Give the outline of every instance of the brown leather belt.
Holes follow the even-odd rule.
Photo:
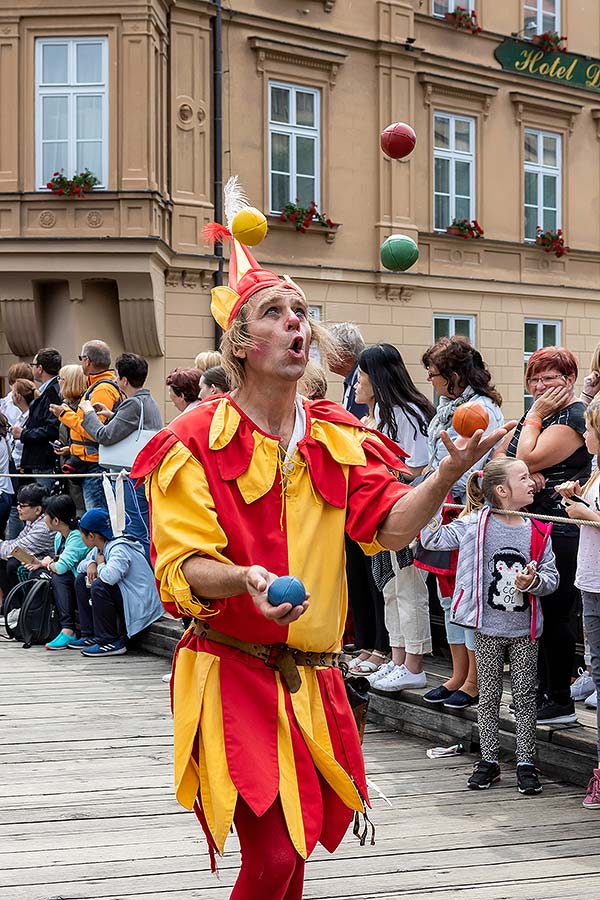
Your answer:
[[[263,661],[268,667],[276,669],[284,680],[291,694],[297,692],[301,686],[301,679],[298,666],[323,667],[330,667],[339,668],[340,654],[329,652],[309,652],[290,647],[284,643],[268,644],[247,643],[229,635],[216,631],[205,622],[197,621],[193,633],[201,638],[233,648]]]

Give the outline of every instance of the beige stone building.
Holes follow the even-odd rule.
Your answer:
[[[425,384],[419,356],[438,334],[469,333],[493,371],[511,416],[522,410],[524,355],[544,343],[561,342],[576,351],[584,367],[600,338],[600,5],[594,0],[463,0],[462,7],[475,8],[481,32],[455,28],[455,0],[226,0],[222,10],[223,177],[238,172],[254,204],[270,213],[270,233],[255,253],[263,264],[298,278],[321,319],[357,321],[369,341],[387,340],[398,346],[419,383]],[[41,345],[58,345],[67,360],[75,360],[81,340],[102,336],[117,353],[126,348],[150,358],[152,391],[164,398],[164,374],[216,344],[208,297],[218,261],[199,236],[203,224],[213,217],[215,110],[214,68],[216,0],[0,0],[0,374],[16,357],[27,358]],[[391,273],[379,265],[379,245],[392,231],[410,235],[419,243],[420,259],[407,273]],[[416,150],[407,161],[391,161],[379,151],[380,129],[398,119],[413,124],[419,138]],[[296,198],[316,204],[338,227],[312,226],[304,235],[277,217],[283,203]],[[46,189],[47,180],[60,168],[69,176],[87,167],[101,180],[97,189],[80,197],[59,196]],[[535,244],[536,225],[564,231],[571,253],[558,259]],[[485,231],[484,239],[467,241],[444,231],[453,218],[477,219]],[[552,30],[568,36],[568,52],[545,54],[530,38]]]

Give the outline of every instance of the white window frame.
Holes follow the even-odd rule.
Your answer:
[[[476,166],[476,132],[475,128],[476,122],[475,118],[437,110],[433,113],[433,134],[432,138],[433,154],[433,171],[432,175],[433,191],[433,206],[432,219],[435,231],[442,232],[451,224],[456,214],[455,161],[470,162],[469,205],[469,222],[476,218],[475,206]],[[437,194],[435,180],[435,159],[446,159],[450,161],[449,170],[449,220],[446,226],[437,226],[435,222],[435,199]],[[454,145],[455,125],[458,121],[468,123],[470,128],[470,140],[471,152],[467,153],[451,149]],[[443,117],[450,120],[450,149],[443,149],[435,147],[435,129],[436,119]]]
[[[310,317],[315,322],[320,323],[322,320],[322,305],[309,304],[308,309]],[[309,350],[309,355],[312,360],[320,365],[322,362],[322,357],[317,345],[312,343]]]
[[[297,188],[296,137],[301,136],[312,138],[315,142],[315,188],[313,198],[320,212],[321,210],[321,89],[294,83],[290,83],[269,79],[268,84],[268,158],[269,190],[269,210],[271,214],[279,214],[281,209],[274,209],[272,194],[272,134],[285,134],[290,136],[290,176],[289,201],[293,202],[298,195]],[[315,126],[306,126],[276,122],[271,121],[271,100],[273,87],[285,89],[291,92],[290,109],[295,111],[296,107],[295,98],[296,91],[312,94],[314,98]]]
[[[433,313],[432,328],[432,335],[434,343],[437,340],[435,332],[435,325],[436,321],[445,320],[449,321],[449,336],[455,335],[455,324],[457,319],[465,320],[469,322],[469,335],[468,340],[472,346],[476,346],[475,340],[476,332],[476,316],[469,314],[459,314],[443,313]]]
[[[525,28],[525,12],[536,13],[536,26],[535,31],[528,33],[524,32],[526,37],[531,37],[535,34],[541,34],[548,30],[543,27],[543,8],[544,0],[524,0],[523,7],[523,28]],[[554,0],[555,4],[555,25],[551,30],[555,31],[560,35],[560,26],[561,0]]]
[[[524,371],[526,370],[529,360],[533,353],[545,346],[561,346],[561,328],[562,324],[561,320],[552,320],[532,318],[525,318],[523,324],[523,339],[525,342],[525,325],[537,325],[537,332],[536,351],[524,352]],[[554,345],[543,345],[543,326],[554,326],[556,330],[556,339]],[[526,412],[530,407],[534,398],[530,395],[525,387],[524,396],[524,408]]]
[[[84,95],[102,96],[102,180],[95,189],[106,189],[108,178],[109,123],[108,102],[109,98],[108,89],[109,65],[107,37],[101,35],[92,37],[38,38],[35,43],[35,103],[36,191],[48,191],[43,173],[43,145],[42,98],[48,96],[69,97],[68,128],[68,157],[67,168],[64,173],[69,179],[78,172],[77,164],[76,97]],[[68,44],[68,83],[63,85],[45,85],[41,83],[43,47],[52,44]],[[76,46],[82,44],[98,44],[102,44],[102,67],[103,81],[98,84],[76,84]]]
[[[562,137],[560,133],[532,128],[525,128],[523,132],[523,153],[526,134],[537,136],[538,150],[538,160],[542,159],[543,137],[549,137],[557,141],[557,158],[559,163],[557,167],[546,166],[543,162],[533,163],[529,161],[524,161],[524,179],[526,171],[538,174],[537,195],[537,224],[545,230],[544,221],[544,209],[549,208],[544,206],[544,176],[551,176],[556,178],[556,229],[562,228]],[[523,185],[523,218],[524,240],[529,243],[534,243],[537,236],[527,237],[525,233],[525,210],[530,204],[525,204],[525,189]]]
[[[437,0],[437,2],[445,2],[447,9],[443,12],[435,12],[436,0],[432,0],[431,9],[432,7],[432,16],[438,18],[444,18],[445,14],[448,13],[454,12],[457,6],[466,8],[469,13],[473,12],[475,4],[475,0]]]

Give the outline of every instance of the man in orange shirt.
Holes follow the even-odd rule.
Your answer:
[[[120,401],[121,395],[111,365],[111,352],[109,346],[104,342],[97,339],[84,343],[79,357],[83,371],[87,377],[89,387],[83,397],[93,403],[103,404],[110,410],[114,410]],[[92,475],[104,471],[98,461],[98,445],[83,427],[83,413],[81,409],[74,410],[65,404],[52,404],[49,409],[70,429],[70,449],[72,456],[79,460],[75,471]],[[87,509],[98,507],[107,508],[101,478],[91,477],[82,480],[84,502]]]

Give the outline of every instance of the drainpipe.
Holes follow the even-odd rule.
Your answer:
[[[213,0],[216,10],[212,23],[213,37],[213,176],[214,218],[216,222],[223,223],[223,141],[222,84],[223,80],[222,63],[222,5],[221,0]],[[214,254],[217,258],[218,266],[213,276],[214,286],[219,286],[223,284],[224,270],[223,247],[221,243],[216,243],[214,247]],[[222,331],[219,325],[215,322],[215,347],[219,346],[222,335]]]

